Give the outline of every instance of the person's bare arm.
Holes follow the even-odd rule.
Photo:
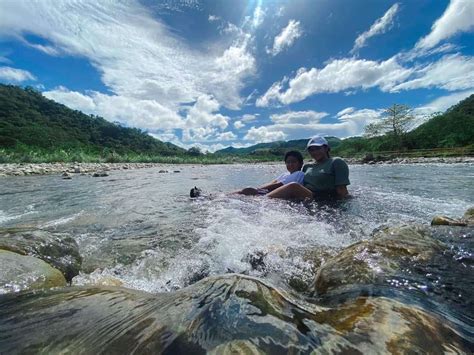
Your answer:
[[[269,191],[272,191],[283,185],[282,183],[275,180],[271,181],[271,182],[264,185],[257,187],[260,189],[265,189]]]
[[[338,185],[340,186],[336,186],[337,199],[338,198],[342,199],[348,197],[349,195],[346,185]]]

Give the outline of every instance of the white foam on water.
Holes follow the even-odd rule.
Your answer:
[[[273,201],[266,198],[235,198],[221,197],[211,201],[201,201],[200,211],[203,215],[205,227],[196,228],[195,232],[200,240],[190,249],[181,250],[177,255],[170,256],[165,250],[147,250],[142,253],[142,257],[132,265],[125,267],[117,267],[111,272],[129,287],[150,292],[170,291],[181,288],[196,280],[209,275],[219,275],[231,272],[249,274],[261,277],[265,277],[273,272],[277,272],[282,275],[312,275],[312,264],[303,258],[304,251],[320,248],[340,248],[354,242],[347,232],[341,232],[334,226],[308,213],[308,209],[299,204],[293,205],[283,201]],[[249,254],[259,253],[264,256],[265,270],[254,269],[249,261]]]
[[[84,213],[84,211],[81,211],[72,215],[59,218],[55,220],[50,221],[45,223],[40,226],[42,228],[54,227],[60,225],[66,224],[76,219]]]
[[[34,210],[34,206],[29,204],[26,208],[26,212],[24,213],[17,214],[13,215],[7,214],[8,213],[0,209],[0,225],[12,220],[16,220],[28,215],[37,213],[38,212]]]
[[[7,214],[2,210],[0,210],[0,224],[2,224],[10,220],[17,218],[16,216],[11,216]]]

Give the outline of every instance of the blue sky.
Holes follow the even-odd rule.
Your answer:
[[[434,112],[443,111],[474,92],[474,0],[421,0],[399,1],[371,0],[215,1],[181,0],[177,1],[137,0],[120,1],[0,0],[0,82],[34,86],[47,97],[84,112],[98,115],[126,126],[141,128],[157,138],[188,148],[194,145],[211,152],[230,145],[241,147],[261,142],[307,138],[315,134],[331,135],[343,138],[362,134],[365,125],[380,118],[384,108],[396,103],[410,105],[419,123]]]

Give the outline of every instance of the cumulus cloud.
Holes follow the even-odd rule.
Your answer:
[[[380,18],[375,21],[372,25],[369,30],[359,35],[355,41],[354,46],[351,51],[352,54],[356,53],[359,49],[365,46],[368,39],[377,35],[385,33],[388,30],[393,26],[394,18],[399,9],[399,5],[400,4],[396,3]]]
[[[36,77],[28,71],[20,69],[4,66],[0,68],[0,80],[5,80],[3,81],[10,82],[19,83],[25,81],[32,80],[32,81],[36,80]]]
[[[233,132],[229,131],[220,133],[216,136],[216,140],[221,141],[228,141],[235,140],[237,137]]]
[[[101,116],[110,121],[117,121],[135,127],[146,129],[170,129],[183,127],[183,119],[173,111],[153,100],[142,100],[134,98],[114,95],[108,95],[93,91],[86,94],[70,91],[62,86],[54,90],[43,92],[43,96],[64,104],[70,108],[79,110],[89,114],[95,114]]]
[[[443,112],[447,110],[447,109],[473,94],[474,94],[474,89],[453,93],[449,95],[439,97],[432,101],[414,109],[413,111],[416,116],[420,116],[424,118],[434,113]]]
[[[234,126],[236,129],[240,129],[244,127],[245,127],[245,125],[242,121],[238,120],[234,122]]]
[[[353,88],[360,88],[365,89],[378,86],[383,91],[389,91],[392,87],[408,78],[414,69],[404,68],[393,58],[381,62],[350,58],[330,61],[323,69],[313,68],[309,70],[301,68],[293,79],[289,80],[287,90],[282,92],[286,77],[280,82],[274,83],[266,93],[256,101],[256,105],[263,107],[268,106],[273,103],[278,103],[289,104],[301,101],[312,95],[319,93],[334,93],[343,91]]]
[[[273,130],[266,126],[262,126],[257,128],[252,126],[244,137],[244,140],[248,140],[253,141],[257,143],[277,141],[284,140],[286,139],[286,134],[280,131]]]
[[[469,57],[455,54],[444,56],[438,61],[427,65],[421,68],[414,73],[415,78],[394,86],[390,91],[411,90],[421,88],[429,88],[433,87],[440,88],[450,91],[454,91],[472,88],[474,87],[474,57]]]
[[[451,1],[444,13],[433,25],[429,34],[423,38],[419,40],[415,47],[416,49],[425,50],[432,48],[442,41],[455,35],[462,32],[466,32],[474,30],[474,1],[470,0],[451,0]]]
[[[270,53],[274,56],[276,55],[285,49],[291,47],[293,44],[303,33],[302,29],[301,31],[300,21],[290,20],[287,26],[283,29],[281,33],[277,35],[274,39],[273,48],[267,52]]]
[[[241,121],[246,123],[254,121],[258,119],[258,114],[244,114],[242,117]]]
[[[278,114],[274,114],[270,116],[273,123],[280,124],[298,123],[303,124],[312,124],[317,123],[324,117],[328,116],[327,112],[304,111],[293,111],[288,113]]]

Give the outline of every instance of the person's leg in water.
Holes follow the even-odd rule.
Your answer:
[[[292,199],[299,199],[312,198],[313,194],[312,191],[297,183],[290,183],[280,187],[270,192],[266,196],[271,198]]]

